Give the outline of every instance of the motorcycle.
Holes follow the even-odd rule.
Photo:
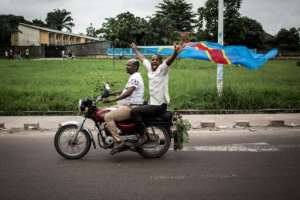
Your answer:
[[[107,149],[111,149],[114,147],[115,141],[107,128],[106,129],[104,118],[105,113],[109,112],[114,108],[97,107],[95,103],[106,98],[110,95],[110,86],[107,82],[104,87],[103,95],[94,100],[87,98],[79,101],[79,108],[84,118],[81,123],[72,121],[63,123],[56,132],[54,140],[55,149],[61,156],[67,159],[78,159],[84,157],[89,151],[92,144],[95,150],[96,148],[96,143],[94,139],[92,131],[88,128],[84,126],[87,119],[91,119],[94,123],[97,134],[97,141],[100,148]],[[176,135],[176,130],[174,129],[173,122],[176,121],[176,117],[171,111],[166,111],[166,112],[158,116],[143,119],[146,126],[147,141],[141,145],[137,145],[139,139],[135,124],[130,120],[116,122],[121,139],[125,141],[126,147],[123,151],[129,150],[135,152],[136,152],[145,158],[158,158],[164,155],[169,149],[171,143],[171,139]],[[176,137],[174,140],[174,145],[175,143]]]

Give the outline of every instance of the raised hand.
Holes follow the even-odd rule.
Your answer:
[[[131,46],[132,49],[137,49],[137,47],[135,43],[133,41],[130,46]]]
[[[176,54],[178,54],[185,48],[185,44],[182,42],[181,42],[178,44],[175,43],[174,46],[174,50]]]
[[[132,42],[130,46],[131,46],[131,47],[134,51],[136,55],[139,60],[144,61],[146,59],[144,55],[139,52],[138,48],[134,42]]]

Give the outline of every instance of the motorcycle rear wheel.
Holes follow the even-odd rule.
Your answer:
[[[74,143],[71,142],[74,136],[78,129],[78,126],[74,125],[65,125],[67,126],[60,127],[58,131],[56,132],[54,140],[54,143],[56,151],[62,156],[67,159],[78,159],[82,157],[87,154],[90,149],[91,143],[90,135],[87,131],[83,130],[80,131],[76,140]]]
[[[171,140],[170,134],[168,132],[165,128],[158,126],[153,126],[149,127],[146,127],[148,133],[149,139],[149,141],[137,148],[137,151],[142,157],[147,158],[159,158],[165,154],[168,150],[170,146]]]

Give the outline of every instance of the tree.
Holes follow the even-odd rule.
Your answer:
[[[130,42],[134,41],[139,44],[146,44],[145,37],[146,39],[148,23],[145,19],[136,16],[129,12],[125,12],[118,15],[114,18],[106,18],[106,22],[103,23],[101,28],[99,32],[104,34],[105,39],[112,41],[115,47],[128,47],[130,43]]]
[[[188,3],[184,0],[163,0],[163,2],[158,4],[157,8],[159,9],[155,12],[155,17],[160,18],[166,18],[170,21],[172,26],[174,27],[176,31],[183,32],[192,31],[194,27],[195,19],[195,15],[192,11],[192,4]]]
[[[232,44],[244,45],[250,48],[260,49],[264,49],[264,45],[265,33],[261,24],[255,20],[247,17],[242,17],[237,19],[237,24],[235,25],[239,24],[239,27],[235,26],[234,28],[236,31],[235,33],[233,29],[231,29],[232,32],[227,32],[227,34],[230,34],[232,38],[226,40],[229,41],[231,45]],[[229,27],[228,28],[230,29],[230,25]]]
[[[206,34],[211,36],[211,38],[206,38],[216,40],[217,38],[217,23],[218,9],[217,5],[218,1],[216,0],[208,0],[207,2],[206,0],[205,6],[198,9],[198,13],[199,17],[201,17],[204,19],[198,19],[202,21],[202,25],[204,21],[205,22],[205,26],[204,28],[206,31],[208,33]]]
[[[172,22],[169,18],[165,17],[158,17],[156,16],[149,19],[148,28],[147,34],[145,39],[147,43],[147,44],[154,45],[169,45],[173,43],[175,41],[179,39],[180,35],[179,33],[172,24]]]
[[[276,37],[276,41],[277,45],[280,50],[295,51],[300,49],[299,46],[300,40],[299,36],[299,32],[297,29],[293,27],[288,30],[286,29],[282,29],[277,33]]]
[[[58,30],[67,29],[70,33],[72,30],[71,26],[72,27],[74,26],[73,19],[71,16],[71,12],[70,12],[65,9],[59,10],[61,9],[54,9],[54,11],[50,12],[47,13],[46,22],[49,27]]]
[[[32,19],[32,24],[37,26],[44,27],[48,27],[46,23],[43,21],[39,19],[34,19],[33,21]]]
[[[196,16],[198,16],[198,19],[195,26],[197,29],[196,31],[199,33],[199,32],[203,32],[204,30],[204,7],[199,7],[201,8],[198,8]]]
[[[9,46],[11,43],[11,34],[18,31],[18,24],[21,23],[30,23],[29,21],[25,20],[26,19],[22,16],[8,15],[0,15],[0,45]]]
[[[242,0],[224,0],[224,5],[225,9],[224,14],[224,27],[226,27],[224,30],[224,38],[226,42],[230,41],[231,34],[234,33],[238,35],[240,31],[236,29],[240,26],[239,22],[240,16],[239,10],[241,6]],[[207,0],[204,7],[200,7],[197,14],[202,22],[202,26],[204,21],[206,25],[205,26],[207,34],[210,37],[206,39],[217,41],[218,13],[218,0]]]
[[[244,22],[247,23],[249,18],[242,18],[240,12],[239,14],[239,10],[241,6],[242,0],[225,0],[224,4],[225,8],[224,15],[224,28],[225,26],[224,33],[224,39],[226,43],[231,44],[242,44],[242,40],[243,42],[245,38],[245,32],[247,29],[247,27],[243,27]]]
[[[261,24],[255,20],[248,17],[244,17],[240,15],[239,9],[241,8],[242,0],[224,0],[224,44],[240,45],[244,45],[250,48],[257,48],[261,49],[264,48],[264,36],[266,35]],[[218,0],[207,0],[204,7],[200,7],[198,10],[198,15],[200,20],[199,26],[201,26],[205,23],[205,30],[198,28],[198,38],[204,40],[217,41],[218,14]]]
[[[87,34],[86,35],[93,37],[97,37],[98,33],[96,29],[94,28],[92,23],[91,22],[89,27],[87,27],[86,32]]]

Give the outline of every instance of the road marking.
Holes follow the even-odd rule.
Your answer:
[[[159,180],[157,181],[166,180],[180,180],[180,181],[185,179],[186,177],[183,175],[173,175],[175,176],[171,175],[172,176],[164,175],[156,175],[154,176],[150,176],[150,179],[153,180]]]
[[[280,150],[280,148],[300,148],[300,145],[277,145],[279,146],[271,145],[270,144],[263,142],[259,142],[261,143],[245,143],[239,144],[219,145],[199,146],[185,146],[182,150],[182,151],[193,152],[201,151],[206,152],[275,152]]]

